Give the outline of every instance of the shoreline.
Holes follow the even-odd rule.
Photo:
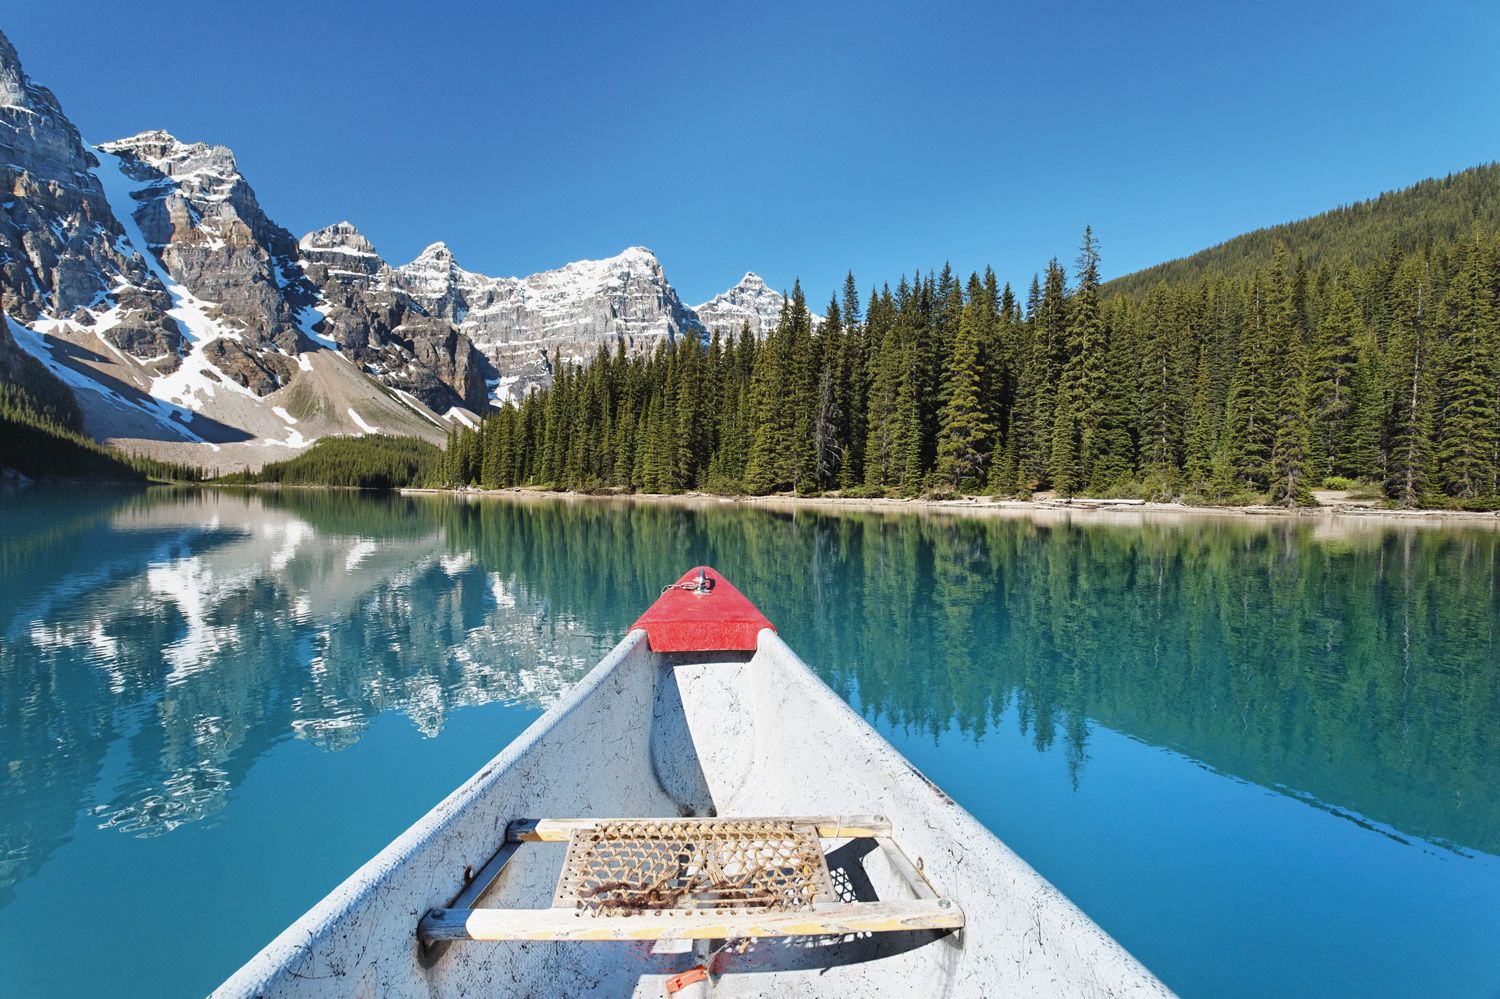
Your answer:
[[[975,497],[942,500],[824,496],[808,497],[785,494],[758,496],[730,496],[698,492],[671,494],[649,493],[585,493],[524,487],[446,489],[409,487],[398,490],[403,495],[436,495],[478,500],[491,499],[562,500],[572,502],[618,502],[674,505],[692,508],[715,506],[737,506],[787,511],[864,511],[890,513],[933,513],[988,516],[1054,516],[1079,517],[1100,522],[1165,521],[1198,518],[1243,519],[1276,519],[1317,523],[1336,521],[1403,524],[1500,527],[1500,513],[1427,509],[1399,510],[1335,501],[1313,507],[1243,506],[1198,506],[1137,500],[1111,500],[1086,498],[1024,500]]]

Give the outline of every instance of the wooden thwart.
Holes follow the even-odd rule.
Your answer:
[[[503,941],[508,940],[604,941],[611,940],[710,940],[956,929],[965,925],[962,910],[948,899],[905,900],[823,904],[799,911],[734,914],[685,910],[663,910],[627,919],[594,916],[563,909],[436,909],[428,913],[420,923],[419,935],[425,940]]]
[[[889,821],[882,815],[841,816],[749,817],[737,821],[769,821],[814,826],[822,839],[889,837],[892,831]],[[548,819],[522,819],[511,822],[507,828],[507,838],[512,842],[568,842],[575,831],[593,829],[600,825],[639,821],[627,818],[552,818]],[[672,821],[687,823],[711,821],[715,820],[690,818]]]
[[[964,915],[957,903],[941,896],[891,837],[891,824],[881,816],[839,816],[628,819],[524,819],[509,823],[503,845],[447,907],[430,910],[419,923],[418,935],[424,942],[527,940],[711,940],[957,929],[964,925]],[[819,840],[873,839],[915,898],[894,900],[838,902],[831,896]],[[530,842],[569,842],[569,851],[553,907],[548,909],[492,909],[475,907],[520,847]],[[634,871],[629,880],[615,880],[618,870]]]

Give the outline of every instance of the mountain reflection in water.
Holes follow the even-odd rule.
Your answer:
[[[1207,519],[1110,526],[1054,517],[955,517],[543,500],[466,502],[447,497],[374,497],[345,493],[160,492],[81,497],[36,489],[0,501],[0,906],[72,831],[79,817],[132,836],[153,836],[215,817],[258,758],[289,737],[335,751],[355,743],[375,716],[398,711],[431,737],[455,707],[498,702],[550,704],[610,648],[664,583],[699,561],[715,564],[756,602],[832,687],[886,725],[975,740],[1010,715],[1039,750],[1064,749],[1072,782],[1088,781],[1090,727],[1100,725],[1185,755],[1215,770],[1450,849],[1500,853],[1500,636],[1500,535],[1490,530]],[[125,775],[100,782],[106,752],[126,746]]]

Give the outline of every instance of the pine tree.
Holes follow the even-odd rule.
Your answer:
[[[1211,381],[1206,347],[1200,349],[1186,431],[1184,469],[1189,481],[1201,489],[1206,487],[1212,477],[1215,459],[1219,449],[1219,426],[1211,396]]]
[[[1184,446],[1184,421],[1188,424],[1187,433],[1192,434],[1196,420],[1207,419],[1207,383],[1194,384],[1193,410],[1190,415],[1185,404],[1174,320],[1167,286],[1163,282],[1151,291],[1134,319],[1137,327],[1140,361],[1138,385],[1141,460],[1144,468],[1158,475],[1175,474]],[[1200,438],[1196,443],[1201,450],[1197,456],[1206,466],[1212,446]],[[1201,402],[1195,396],[1200,387],[1206,396]]]
[[[799,453],[793,446],[792,428],[797,418],[789,399],[792,389],[789,355],[795,335],[789,308],[784,299],[781,318],[765,342],[756,352],[750,383],[750,442],[744,476],[746,489],[753,494],[763,494],[794,484],[787,470]]]
[[[978,301],[972,300],[963,308],[947,378],[947,398],[941,414],[937,451],[937,476],[957,489],[975,490],[979,487],[992,444],[993,428],[980,398],[983,376],[981,356],[981,329],[983,322],[978,313],[987,307],[982,298]]]
[[[906,495],[915,495],[923,487],[924,449],[922,392],[924,381],[920,356],[911,330],[898,340],[897,362],[899,367],[892,424],[896,483]]]
[[[795,279],[787,310],[788,329],[784,333],[783,373],[785,380],[782,435],[783,460],[779,464],[778,479],[801,492],[814,489],[816,459],[813,427],[817,406],[821,362],[819,347],[813,336],[811,319],[799,281]]]
[[[1254,305],[1246,320],[1247,324],[1240,341],[1238,361],[1229,389],[1224,432],[1224,465],[1235,483],[1261,492],[1268,489],[1272,478],[1271,455],[1275,429],[1272,401],[1274,382],[1271,366],[1271,339],[1266,325],[1262,286],[1257,282],[1253,295]]]
[[[1494,285],[1486,245],[1477,237],[1470,246],[1467,263],[1448,291],[1448,342],[1438,388],[1441,427],[1437,450],[1440,484],[1447,494],[1464,500],[1494,493],[1496,473],[1494,462],[1497,438],[1500,434],[1500,414],[1497,410],[1496,383],[1496,350],[1497,338]]]
[[[1266,287],[1265,333],[1268,343],[1268,364],[1276,379],[1271,401],[1273,428],[1270,462],[1272,502],[1286,505],[1303,505],[1313,502],[1308,481],[1308,433],[1306,411],[1305,353],[1301,334],[1297,327],[1294,288],[1287,272],[1287,253],[1284,245],[1277,245]]]
[[[846,455],[849,430],[847,415],[849,389],[845,364],[842,312],[835,295],[830,301],[821,326],[815,335],[819,368],[812,432],[813,483],[818,490],[826,490],[836,484]]]
[[[1054,258],[1048,264],[1044,286],[1039,289],[1034,279],[1028,314],[1032,327],[1032,359],[1028,367],[1028,440],[1023,441],[1023,476],[1037,485],[1045,486],[1053,475],[1051,450],[1056,438],[1055,417],[1063,374],[1073,355],[1067,334],[1066,273]]]
[[[1077,262],[1077,283],[1068,312],[1068,343],[1074,356],[1063,378],[1074,380],[1068,387],[1070,410],[1076,410],[1080,426],[1077,445],[1076,482],[1068,491],[1085,484],[1095,489],[1104,488],[1130,473],[1130,444],[1124,428],[1123,389],[1099,300],[1099,250],[1091,228],[1086,226]],[[1076,474],[1069,469],[1070,480]]]
[[[1073,388],[1067,387],[1059,392],[1055,410],[1050,456],[1052,489],[1064,497],[1073,496],[1083,489],[1085,482],[1082,452],[1084,422],[1080,412],[1081,402]]]
[[[1351,439],[1354,433],[1353,420],[1358,403],[1356,396],[1356,369],[1359,359],[1357,345],[1364,342],[1366,335],[1358,306],[1349,287],[1351,275],[1346,271],[1333,295],[1314,340],[1308,403],[1312,422],[1311,457],[1310,467],[1314,478],[1320,479],[1331,475],[1350,476],[1356,474],[1350,459]]]
[[[1428,322],[1431,294],[1426,263],[1414,256],[1404,257],[1391,283],[1389,308],[1390,324],[1388,339],[1391,411],[1388,419],[1389,455],[1386,464],[1386,495],[1403,506],[1413,507],[1421,504],[1430,489],[1432,413],[1435,380],[1432,336]]]
[[[915,362],[905,334],[905,320],[900,319],[900,308],[887,308],[895,303],[881,301],[878,314],[872,306],[867,325],[885,327],[873,360],[867,419],[868,434],[865,450],[866,485],[873,488],[902,485],[909,463],[919,452],[919,431],[916,398]],[[910,292],[904,278],[898,291],[897,302],[906,299]]]
[[[1028,295],[1024,318],[1013,327],[1013,355],[1016,367],[1016,387],[1010,422],[1010,447],[1015,453],[1016,472],[1014,481],[992,480],[991,487],[996,492],[1005,492],[1013,488],[1024,495],[1039,487],[1046,469],[1042,456],[1044,433],[1041,419],[1044,372],[1044,350],[1038,342],[1038,323],[1036,318],[1043,295],[1038,279],[1033,277]]]
[[[1342,459],[1346,474],[1355,478],[1381,482],[1385,481],[1385,420],[1390,409],[1388,387],[1390,380],[1385,371],[1385,360],[1374,332],[1366,328],[1356,347],[1356,361],[1351,384],[1353,408],[1349,421],[1349,430]]]

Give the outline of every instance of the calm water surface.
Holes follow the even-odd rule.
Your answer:
[[[30,492],[0,497],[0,992],[8,996],[189,996],[207,991],[508,742],[611,647],[664,584],[695,563],[712,562],[763,608],[796,650],[908,756],[1176,989],[1187,995],[1498,996],[1500,984],[1500,532],[1480,529],[1264,524],[1228,518],[1106,527],[1054,519],[824,514],[591,502],[368,498],[344,494]]]

